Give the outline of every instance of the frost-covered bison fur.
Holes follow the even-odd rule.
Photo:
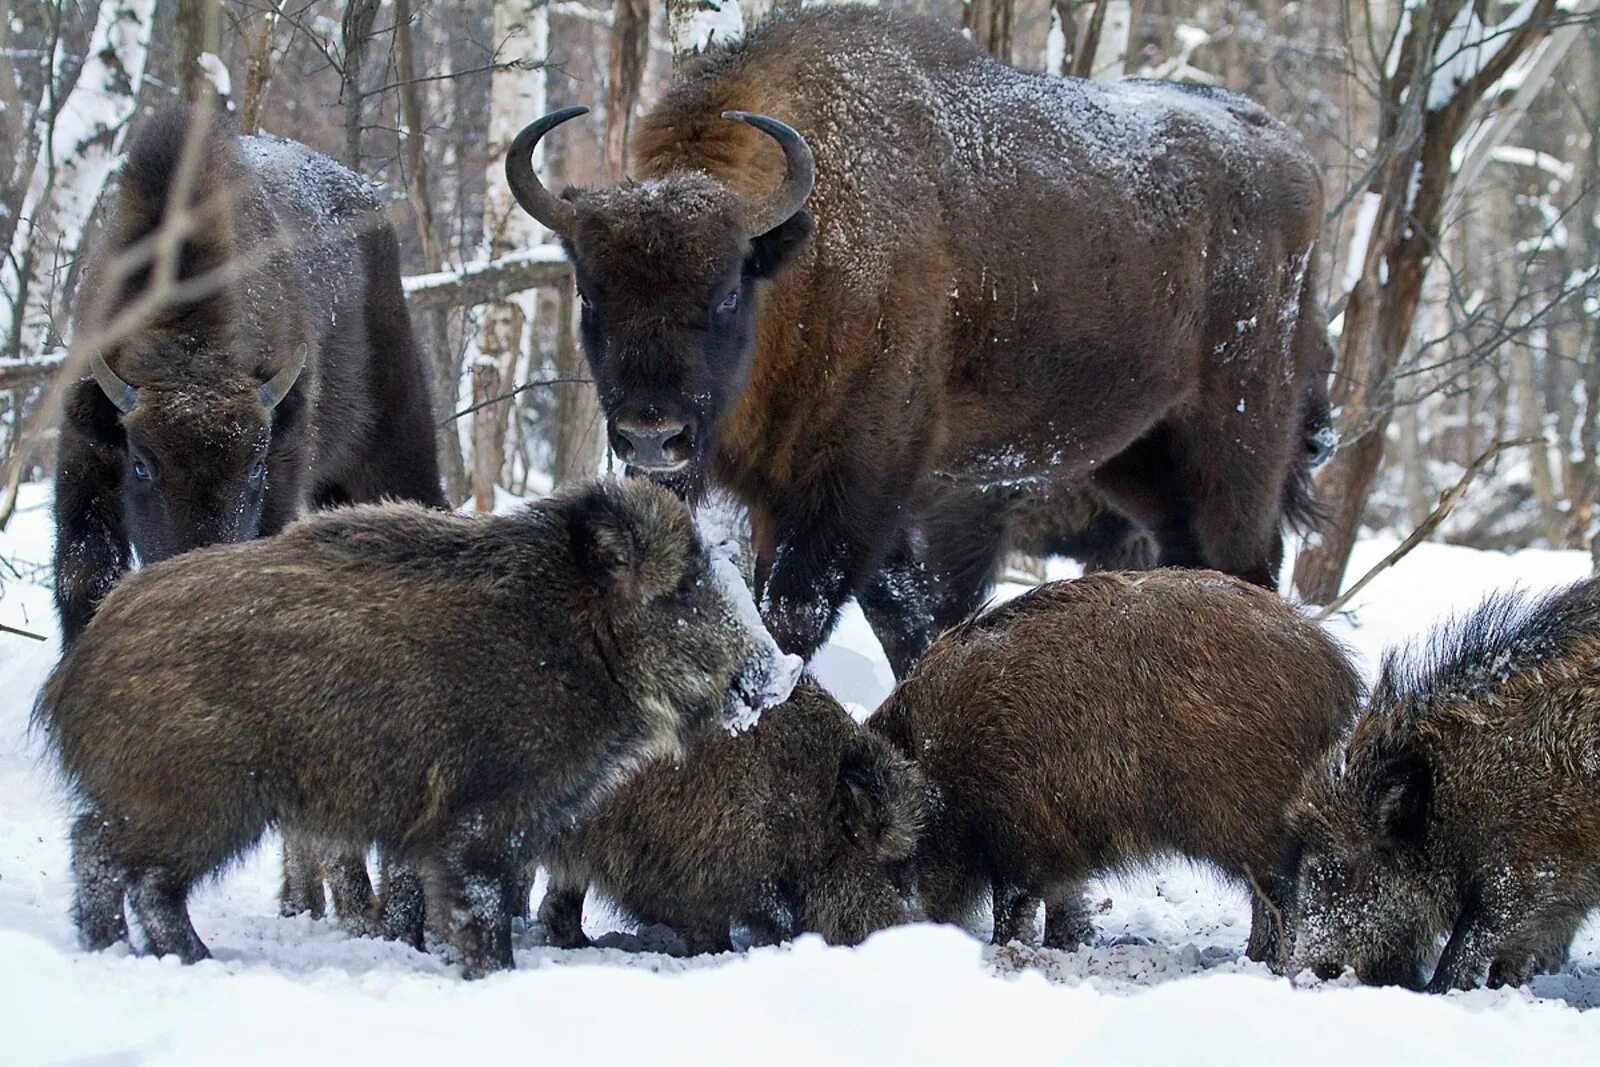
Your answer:
[[[1600,581],[1590,580],[1547,595],[1507,594],[1491,598],[1472,613],[1440,628],[1423,648],[1387,657],[1369,701],[1350,732],[1310,773],[1290,815],[1302,849],[1294,963],[1330,978],[1351,965],[1362,982],[1444,990],[1522,984],[1565,961],[1576,929],[1600,902],[1600,601]],[[1441,938],[1448,938],[1428,977]]]
[[[1292,891],[1294,871],[1284,811],[1308,768],[1337,736],[1359,701],[1360,685],[1340,648],[1318,627],[1268,591],[1217,573],[1159,570],[1141,574],[1106,573],[1040,587],[939,636],[920,664],[867,723],[919,763],[929,783],[929,816],[919,860],[922,904],[931,920],[967,924],[986,893],[993,896],[996,943],[1028,938],[1039,899],[1046,901],[1045,945],[1069,949],[1094,937],[1081,892],[1086,878],[1174,853],[1214,865],[1253,892],[1249,958],[1280,963],[1280,919]]]
[[[803,681],[788,702],[768,711],[754,728],[736,736],[712,738],[691,748],[679,765],[655,764],[618,789],[579,830],[561,836],[544,856],[551,882],[539,914],[548,939],[563,948],[585,945],[580,917],[589,885],[640,921],[667,925],[682,935],[690,953],[731,951],[730,925],[742,925],[760,940],[774,941],[813,931],[834,944],[856,944],[874,931],[906,920],[904,877],[921,829],[923,784],[915,765],[858,723],[818,684]]]
[[[311,505],[402,499],[443,507],[428,381],[401,291],[397,240],[366,180],[298,143],[270,137],[241,137],[177,108],[159,113],[134,136],[105,233],[93,256],[77,329],[81,337],[104,329],[148,298],[155,284],[149,264],[122,277],[115,264],[151,237],[174,207],[174,190],[192,150],[193,188],[186,205],[196,228],[180,247],[175,283],[215,282],[180,300],[162,300],[90,359],[93,374],[74,384],[66,398],[57,461],[55,591],[65,642],[76,640],[98,604],[136,558],[146,566],[195,547],[276,533]]]
[[[809,656],[832,630],[841,604],[857,596],[900,676],[933,637],[926,587],[941,580],[917,559],[912,500],[930,478],[976,488],[1092,481],[1114,507],[1156,536],[1163,565],[1216,568],[1270,588],[1280,563],[1282,522],[1311,513],[1309,438],[1324,428],[1329,349],[1309,270],[1323,209],[1319,171],[1297,135],[1250,101],[1222,90],[1135,80],[1112,84],[1017,72],[933,20],[849,6],[780,16],[691,62],[636,128],[632,182],[556,195],[538,186],[528,159],[536,140],[571,111],[533,123],[507,157],[518,200],[564,239],[583,296],[582,337],[617,451],[634,468],[691,493],[704,482],[730,489],[751,511],[768,625],[785,649]]]
[[[314,516],[273,538],[191,552],[128,577],[113,592],[47,683],[36,711],[85,810],[73,829],[74,915],[86,945],[97,949],[125,937],[124,892],[156,954],[196,961],[208,953],[189,923],[184,902],[191,886],[249,848],[269,825],[289,824],[320,840],[363,851],[370,842],[417,869],[452,928],[469,976],[511,965],[506,889],[536,843],[586,817],[606,794],[654,757],[673,757],[769,681],[776,661],[769,638],[749,630],[716,580],[687,508],[667,491],[634,481],[599,484],[560,495],[508,517],[465,518],[401,503],[341,509]]]

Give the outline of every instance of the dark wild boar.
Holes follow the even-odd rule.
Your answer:
[[[1362,982],[1434,990],[1525,984],[1534,974],[1564,963],[1575,932],[1600,896],[1600,580],[1590,580],[1544,596],[1504,593],[1438,630],[1423,649],[1387,656],[1372,695],[1351,731],[1309,774],[1290,815],[1302,849],[1294,963],[1330,978],[1350,965]],[[1429,980],[1425,969],[1448,936]]]
[[[538,841],[585,818],[606,795],[654,757],[671,757],[800,666],[744,622],[711,568],[686,506],[665,491],[636,480],[584,486],[506,517],[470,518],[399,504],[346,509],[312,517],[277,537],[189,553],[129,577],[115,590],[51,676],[36,711],[84,808],[73,829],[74,917],[86,946],[100,948],[126,937],[125,893],[156,953],[194,962],[208,954],[186,915],[190,886],[246,850],[273,824],[289,824],[318,839],[356,850],[372,843],[418,870],[451,926],[469,977],[512,965],[506,888]]]
[[[1081,892],[1087,878],[1173,853],[1212,864],[1252,890],[1252,923],[1247,955],[1278,964],[1280,920],[1294,884],[1285,811],[1308,767],[1330,744],[1359,701],[1360,685],[1340,648],[1317,626],[1266,590],[1217,573],[1160,570],[1141,574],[1106,573],[1040,587],[944,633],[869,723],[922,768],[930,789],[928,826],[919,858],[922,903],[930,920],[967,923],[987,892],[993,896],[996,943],[1028,938],[1038,899],[1046,901],[1045,945],[1070,948],[1094,937]]]
[[[669,925],[683,936],[690,953],[731,951],[730,924],[745,925],[759,941],[771,942],[814,931],[835,944],[856,944],[876,930],[906,920],[904,878],[921,829],[923,784],[915,765],[854,721],[821,685],[803,681],[789,701],[766,712],[755,727],[734,737],[716,737],[692,747],[679,765],[654,764],[618,789],[579,830],[561,836],[541,858],[550,870],[550,887],[538,914],[550,943],[569,948],[589,943],[580,925],[585,892],[589,885],[640,921]]]

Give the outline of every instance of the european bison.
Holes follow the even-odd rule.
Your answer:
[[[1327,342],[1310,272],[1323,203],[1318,169],[1297,135],[1248,100],[1221,90],[1138,80],[1112,84],[1026,74],[999,63],[956,32],[919,17],[848,7],[781,16],[689,63],[635,132],[635,181],[556,195],[539,184],[530,157],[541,136],[584,111],[570,108],[532,122],[507,154],[507,179],[521,206],[560,237],[575,269],[582,302],[582,339],[617,453],[634,469],[691,494],[708,482],[730,489],[752,513],[767,622],[783,648],[809,656],[828,635],[843,601],[856,595],[902,676],[932,637],[926,568],[917,556],[913,501],[931,479],[976,489],[1089,482],[1157,538],[1161,564],[1215,568],[1270,587],[1280,563],[1282,522],[1311,512],[1310,445],[1326,415]]]
[[[78,334],[104,332],[123,319],[119,334],[89,356],[91,375],[72,387],[66,398],[57,457],[55,597],[66,646],[76,641],[102,599],[137,559],[147,566],[193,548],[275,534],[310,506],[398,499],[446,508],[438,472],[428,379],[401,292],[398,243],[369,184],[344,166],[297,143],[270,137],[239,137],[180,108],[157,115],[134,137],[105,238],[94,256]],[[292,837],[285,854],[284,911],[321,913],[324,874],[343,917],[359,925],[372,897],[364,863],[358,855],[334,859]],[[171,284],[187,288],[136,312],[162,290],[148,258],[126,271],[123,265],[148,247],[164,219],[179,226],[178,189],[193,227],[181,243]]]
[[[582,827],[561,836],[541,857],[550,871],[550,887],[538,914],[550,942],[564,948],[588,944],[580,924],[585,893],[590,886],[641,921],[667,924],[683,936],[690,953],[731,951],[729,924],[743,924],[762,940],[775,941],[808,931],[822,934],[830,943],[851,944],[906,918],[900,877],[910,863],[921,829],[923,784],[915,765],[856,723],[822,686],[804,681],[787,702],[766,712],[755,728],[733,737],[714,738],[691,748],[680,765],[648,768],[614,793]]]
[[[85,808],[72,832],[76,924],[90,949],[125,939],[124,893],[156,953],[192,962],[208,955],[186,916],[190,886],[253,845],[269,825],[287,823],[348,849],[372,843],[418,868],[452,923],[468,977],[512,965],[506,891],[531,848],[587,817],[606,795],[653,758],[680,756],[684,746],[800,668],[743,620],[717,580],[685,506],[662,488],[631,481],[587,486],[505,517],[468,518],[401,503],[344,509],[315,516],[272,538],[185,554],[123,580],[62,660],[35,710]]]
[[[1435,991],[1518,984],[1565,961],[1573,935],[1600,897],[1600,582],[1592,579],[1542,597],[1509,594],[1492,598],[1470,615],[1442,628],[1422,652],[1388,657],[1369,701],[1349,736],[1310,772],[1290,815],[1302,847],[1295,962],[1330,978],[1350,964],[1361,981]],[[1445,934],[1449,937],[1429,980],[1424,969]]]
[[[940,635],[920,664],[867,723],[920,765],[930,785],[928,826],[919,859],[922,904],[932,920],[964,923],[985,894],[993,894],[995,942],[1028,938],[1039,899],[1046,901],[1045,945],[1069,949],[1094,937],[1081,892],[1086,878],[1174,853],[1211,863],[1253,891],[1248,957],[1280,964],[1280,921],[1292,894],[1295,870],[1285,813],[1308,767],[1331,744],[1356,707],[1361,687],[1343,652],[1320,628],[1266,590],[1220,574],[1159,569],[1145,574],[1101,574],[1040,587]]]

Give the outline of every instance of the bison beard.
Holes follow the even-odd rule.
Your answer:
[[[90,358],[90,373],[67,394],[57,455],[55,597],[66,645],[75,643],[103,599],[137,560],[146,566],[200,547],[276,534],[310,507],[398,498],[445,509],[436,461],[432,409],[423,357],[412,335],[400,283],[398,243],[365,179],[295,142],[268,137],[239,137],[219,126],[202,126],[180,107],[158,115],[137,135],[130,149],[107,234],[93,256],[79,335],[92,335],[150,292],[155,272],[147,266],[119,278],[116,260],[183,211],[195,226],[178,253],[177,283],[219,279],[195,298],[166,302]],[[359,855],[333,862],[292,837],[285,872],[318,872],[285,880],[284,910],[321,913],[324,869],[346,920],[363,921],[373,893]],[[172,202],[180,173],[195,178],[187,204]]]
[[[752,513],[768,626],[786,649],[810,656],[830,632],[843,602],[855,595],[901,676],[927,646],[935,621],[965,614],[985,592],[1004,539],[1003,523],[982,544],[938,545],[951,520],[922,509],[940,483],[971,493],[1087,484],[1156,540],[1161,565],[1213,568],[1270,588],[1281,561],[1283,521],[1311,513],[1309,442],[1325,423],[1328,348],[1309,270],[1323,205],[1319,173],[1297,136],[1249,101],[1224,91],[1135,81],[1112,85],[1018,73],[931,20],[844,7],[774,18],[745,38],[697,58],[637,129],[633,182],[555,195],[538,184],[528,161],[534,142],[577,110],[546,116],[522,134],[506,162],[520,204],[562,238],[583,293],[582,338],[618,451],[635,469],[692,493],[703,481],[730,489]],[[929,560],[959,560],[960,575],[930,570]],[[758,107],[790,125],[738,111]]]

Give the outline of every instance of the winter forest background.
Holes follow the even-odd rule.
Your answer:
[[[1302,133],[1324,168],[1327,202],[1319,276],[1332,323],[1340,450],[1319,475],[1332,517],[1327,532],[1299,553],[1294,582],[1309,600],[1336,594],[1351,542],[1361,530],[1414,531],[1473,548],[1586,548],[1600,556],[1600,0],[889,0],[967,30],[987,49],[1023,69],[1105,78],[1161,77],[1226,86],[1254,97]],[[572,331],[574,293],[558,252],[512,203],[502,181],[502,151],[522,124],[553,108],[583,103],[595,113],[551,139],[541,162],[547,184],[591,184],[624,175],[629,122],[659,96],[677,59],[762,17],[773,0],[555,0],[8,0],[0,44],[0,527],[11,519],[21,482],[50,476],[56,375],[67,356],[80,254],[90,247],[130,119],[167,100],[218,94],[243,129],[293,137],[343,161],[385,188],[401,236],[413,318],[431,356],[449,496],[487,511],[499,489],[522,495],[605,466],[599,417]]]

